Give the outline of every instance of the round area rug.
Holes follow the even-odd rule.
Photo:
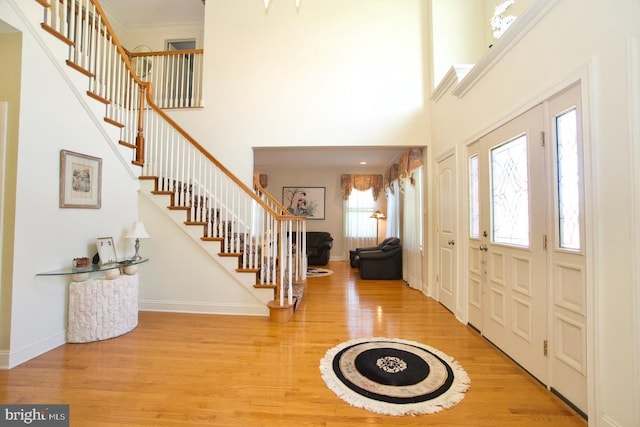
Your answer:
[[[333,271],[328,269],[317,267],[308,267],[307,270],[307,278],[312,277],[318,277],[327,276],[333,274]]]
[[[328,350],[320,363],[320,369],[323,379],[329,388],[350,405],[381,414],[394,415],[414,415],[435,413],[453,406],[461,401],[469,387],[470,379],[462,367],[451,357],[438,350],[420,343],[399,339],[379,338],[355,339],[344,343]]]

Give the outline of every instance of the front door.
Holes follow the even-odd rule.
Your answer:
[[[546,211],[545,151],[542,143],[543,111],[540,105],[492,132],[469,147],[470,170],[475,166],[477,176],[470,179],[470,183],[476,186],[477,195],[471,197],[469,280],[470,284],[469,303],[469,321],[487,338],[542,382],[547,380],[546,356],[547,314],[546,256],[545,251]]]
[[[580,85],[575,85],[477,141],[468,147],[469,205],[468,270],[468,313],[469,323],[542,382],[586,414],[588,408],[587,387],[586,231],[584,213],[585,199]],[[541,134],[544,122],[548,131],[547,139]]]

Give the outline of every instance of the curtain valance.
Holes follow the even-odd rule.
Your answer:
[[[371,188],[372,190],[374,200],[376,201],[383,187],[383,175],[361,175],[341,174],[341,190],[343,199],[347,200],[353,188],[354,188],[360,191],[365,191]]]
[[[401,155],[399,163],[399,178],[401,181],[409,178],[412,172],[419,167],[423,165],[423,147],[412,147]]]
[[[423,155],[424,147],[411,147],[401,155],[398,163],[394,163],[385,173],[384,186],[393,192],[393,188],[392,183],[397,180],[401,182],[410,177],[412,172],[423,165]]]

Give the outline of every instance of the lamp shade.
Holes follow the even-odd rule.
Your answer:
[[[125,238],[134,239],[141,239],[150,238],[144,227],[143,223],[140,221],[134,221]]]
[[[384,219],[386,218],[384,214],[380,211],[375,211],[371,216],[370,218],[380,219]]]

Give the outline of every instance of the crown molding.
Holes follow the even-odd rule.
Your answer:
[[[437,102],[447,93],[447,91],[456,85],[458,85],[474,66],[474,64],[459,64],[457,65],[453,65],[437,85],[432,94],[431,99],[432,101]]]

